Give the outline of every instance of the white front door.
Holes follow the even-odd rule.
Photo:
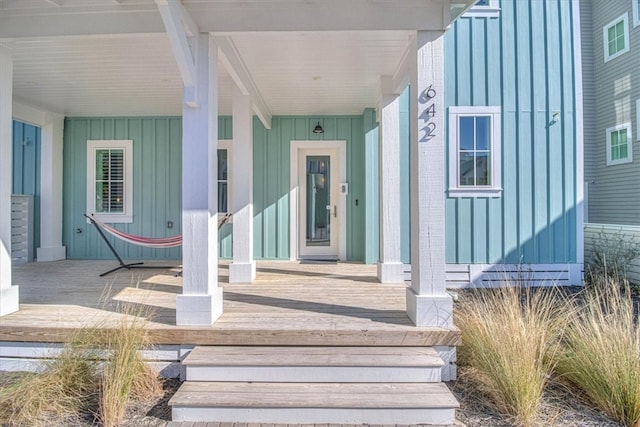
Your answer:
[[[339,153],[337,148],[306,148],[298,151],[298,184],[299,192],[298,245],[300,258],[339,259],[339,242],[340,218],[339,211],[340,207],[339,198]]]

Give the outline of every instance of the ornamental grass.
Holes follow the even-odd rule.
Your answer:
[[[512,284],[506,287],[479,290],[460,299],[456,312],[456,322],[462,333],[462,345],[459,349],[459,359],[463,372],[493,404],[501,412],[514,418],[514,423],[525,427],[534,425],[538,419],[543,391],[554,368],[554,356],[557,351],[563,324],[563,315],[559,310],[559,299],[555,291],[540,292]]]
[[[562,350],[559,354],[556,369],[563,379],[577,387],[592,404],[623,425],[630,427],[640,427],[640,326],[628,283],[620,287],[620,280],[604,275],[592,279],[590,288],[586,291],[578,310],[573,312],[569,320]]]

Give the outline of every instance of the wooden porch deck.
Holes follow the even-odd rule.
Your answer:
[[[175,326],[175,296],[181,293],[182,277],[175,277],[176,269],[150,269],[123,270],[103,278],[98,274],[113,267],[114,261],[84,261],[67,260],[49,263],[33,263],[15,266],[13,272],[13,283],[20,286],[20,311],[0,318],[0,341],[49,342],[64,342],[76,328],[113,327],[122,316],[117,307],[125,303],[153,312],[148,327],[155,342],[159,344],[198,345],[321,345],[344,346],[415,346],[456,345],[461,337],[457,329],[415,327],[405,313],[405,284],[384,285],[377,282],[375,266],[349,263],[327,264],[303,264],[296,262],[258,262],[257,280],[251,284],[228,284],[228,263],[221,262],[219,268],[220,285],[224,287],[224,314],[213,326]],[[166,262],[156,265],[172,265]]]

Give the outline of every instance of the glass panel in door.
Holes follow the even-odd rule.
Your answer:
[[[306,156],[306,246],[330,246],[331,242],[331,195],[330,156]]]

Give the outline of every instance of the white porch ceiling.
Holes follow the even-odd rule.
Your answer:
[[[270,112],[274,115],[360,114],[366,107],[375,107],[379,96],[380,76],[393,74],[399,66],[411,35],[409,28],[442,28],[449,20],[449,10],[457,10],[474,0],[368,0],[183,0],[184,6],[203,32],[220,29],[219,34],[231,40]],[[0,0],[0,42],[13,47],[14,65],[14,99],[19,102],[72,116],[178,115],[182,112],[182,81],[155,0]],[[233,80],[219,63],[219,114],[230,114]],[[314,31],[278,31],[280,27],[289,29],[304,28]]]
[[[55,37],[13,41],[14,69],[14,97],[17,101],[59,112],[69,116],[134,115],[180,115],[182,106],[182,83],[166,33],[140,35]],[[231,37],[269,109],[275,115],[361,114],[365,107],[375,107],[378,99],[380,76],[393,74],[408,43],[410,32],[388,32],[271,33],[236,34]],[[231,114],[231,95],[233,82],[223,66],[219,64],[219,114]]]

